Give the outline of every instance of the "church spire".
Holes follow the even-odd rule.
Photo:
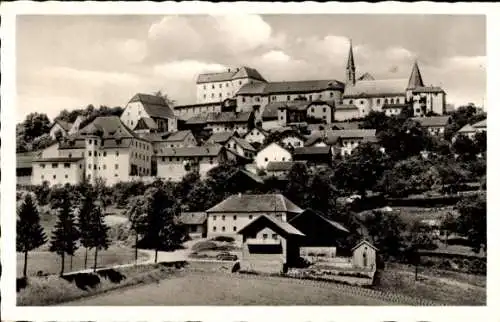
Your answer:
[[[423,87],[424,85],[420,71],[418,65],[417,61],[415,60],[412,70],[409,80],[408,87],[408,89],[413,89],[417,87]]]
[[[346,85],[354,85],[356,77],[355,76],[355,66],[353,54],[352,44],[352,40],[350,39],[349,38],[350,46],[348,56],[347,66],[346,67]]]

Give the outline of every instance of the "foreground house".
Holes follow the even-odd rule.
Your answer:
[[[307,141],[306,140],[305,146],[330,146],[334,150],[333,153],[337,154],[336,149],[343,156],[350,155],[362,142],[376,142],[376,129],[353,129],[351,130],[329,130],[319,131],[312,133]]]
[[[230,236],[234,238],[242,238],[238,235],[238,231],[260,215],[267,215],[272,217],[277,220],[285,222],[287,221],[288,216],[292,216],[303,212],[303,210],[281,194],[235,194],[206,211],[208,218],[207,222],[208,228],[207,237],[220,236]]]
[[[191,238],[193,239],[206,237],[206,228],[207,216],[205,212],[182,212],[176,219],[175,221],[177,225],[181,226],[185,229],[185,233]]]
[[[54,185],[58,184],[63,185],[65,184],[76,185],[80,183],[84,180],[85,171],[84,166],[84,157],[55,157],[51,158],[37,158],[32,160],[33,168],[32,185],[40,185],[46,180],[50,185]]]
[[[372,271],[376,269],[377,261],[377,255],[378,249],[367,241],[364,240],[352,248],[352,263],[353,267]]]
[[[426,129],[429,133],[430,134],[436,136],[440,136],[444,135],[444,133],[446,126],[450,123],[451,117],[449,116],[430,116],[426,117],[421,117],[413,118],[413,120],[420,123],[422,127],[422,128]]]
[[[269,176],[272,176],[280,178],[286,177],[295,164],[303,164],[304,166],[308,165],[306,161],[272,161],[267,164],[267,166],[266,171]]]
[[[280,220],[270,215],[263,214],[258,217],[239,230],[238,232],[242,237],[242,259],[240,263],[242,270],[249,271],[257,271],[271,273],[279,273],[283,271],[285,267],[292,267],[300,261],[300,246],[305,235],[288,223]]]
[[[333,157],[331,148],[327,146],[312,146],[308,147],[303,147],[294,149],[293,153],[293,157],[295,161],[305,161],[311,165],[330,165]]]
[[[478,122],[474,124],[468,124],[461,128],[457,133],[458,134],[464,135],[470,139],[474,139],[475,135],[478,133],[482,132],[486,132],[487,128],[487,120],[485,119],[483,120]]]

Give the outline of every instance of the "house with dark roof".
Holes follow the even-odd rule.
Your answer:
[[[207,139],[206,144],[219,144],[225,146],[233,136],[239,137],[237,136],[239,136],[237,132],[235,130],[234,132],[230,131],[224,132],[218,132],[214,133]]]
[[[216,72],[206,73],[199,74],[196,83],[197,103],[204,103],[219,102],[229,98],[230,99],[234,97],[236,92],[243,86],[246,84],[254,84],[265,83],[266,81],[262,75],[255,69],[247,66],[242,66],[229,69]]]
[[[309,146],[307,147],[301,147],[293,149],[293,159],[296,161],[306,161],[310,165],[330,165],[333,159],[331,147],[327,146]]]
[[[162,132],[173,132],[177,131],[177,118],[172,109],[163,97],[142,93],[138,93],[132,97],[125,107],[125,108],[120,118],[123,123],[128,127],[135,130],[141,120],[140,130],[144,131],[147,128],[151,128],[152,125],[150,121],[142,119],[152,119],[157,125],[151,130]]]
[[[305,144],[305,146],[315,146],[319,147],[324,146],[331,146],[333,155],[337,154],[337,150],[341,156],[350,155],[355,148],[364,142],[376,142],[376,130],[372,129],[353,129],[351,130],[325,130],[312,132]]]
[[[416,117],[412,119],[417,122],[432,135],[436,136],[440,136],[444,135],[445,128],[450,122],[451,118],[448,114],[444,116],[438,116]]]
[[[229,191],[237,193],[247,193],[250,191],[254,192],[259,191],[264,188],[264,180],[259,176],[245,169],[239,169],[233,173],[227,180],[226,184]]]
[[[186,120],[185,125],[188,129],[192,127],[210,129],[212,133],[227,132],[232,132],[236,131],[239,135],[243,135],[249,131],[249,125],[254,123],[254,117],[252,112],[221,112],[219,113],[207,113],[198,115]]]
[[[305,237],[303,233],[288,223],[284,221],[277,219],[271,215],[262,214],[239,230],[238,233],[242,238],[242,258],[240,262],[241,271],[256,271],[270,273],[277,273],[286,272],[288,268],[297,266],[300,262],[300,247]]]
[[[79,115],[73,123],[67,122],[63,120],[59,119],[55,119],[53,124],[51,126],[49,134],[54,141],[59,135],[63,137],[67,137],[69,135],[75,134],[79,129],[81,123],[84,119],[84,117],[80,115]]]
[[[174,148],[165,148],[155,156],[157,167],[157,176],[164,179],[175,182],[181,181],[186,174],[192,171],[197,171],[202,178],[206,176],[207,172],[227,160],[227,154],[225,148],[217,143],[213,145],[198,146]]]
[[[272,176],[279,178],[283,178],[286,177],[295,164],[300,164],[307,165],[307,161],[272,161],[267,164],[266,171],[267,175]]]
[[[473,124],[468,124],[462,127],[457,133],[457,134],[464,135],[471,139],[475,139],[474,138],[477,133],[484,132],[486,132],[487,128],[487,120],[485,119],[483,120]]]
[[[207,223],[207,214],[204,212],[183,212],[175,218],[175,224],[184,228],[186,233],[189,237],[193,239],[206,237]]]

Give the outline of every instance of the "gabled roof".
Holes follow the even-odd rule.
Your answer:
[[[240,169],[234,173],[229,177],[232,178],[237,175],[241,174],[260,184],[264,184],[264,182],[262,178],[255,174],[249,171],[242,169]]]
[[[324,142],[329,145],[337,144],[338,140],[345,139],[359,138],[367,140],[370,140],[376,137],[376,129],[348,129],[346,130],[326,130],[313,132],[309,137],[309,139],[305,142],[304,146],[309,146],[315,143],[320,140]]]
[[[311,209],[307,209],[302,213],[298,215],[297,215],[290,220],[289,219],[289,223],[293,225],[293,223],[298,217],[310,215],[315,215],[336,229],[348,233],[350,232],[345,226],[340,223],[337,222],[326,218],[316,211],[315,211]]]
[[[80,161],[84,159],[83,157],[73,157],[71,158],[67,157],[52,157],[48,158],[35,158],[31,161],[34,162],[41,162],[39,163],[46,162],[68,162],[66,163],[76,162]]]
[[[409,106],[408,104],[394,103],[384,103],[382,107],[383,110],[390,109],[402,109]]]
[[[224,132],[220,132],[214,133],[209,137],[210,138],[206,141],[210,143],[215,143],[224,144],[230,140],[235,134],[235,132],[226,131]]]
[[[146,112],[150,117],[155,118],[175,118],[175,114],[165,100],[161,97],[153,95],[138,93],[128,103],[136,102],[140,102],[143,106]]]
[[[346,86],[344,93],[344,98],[360,98],[379,97],[391,95],[395,96],[397,95],[406,96],[407,79],[386,79],[384,80],[367,80],[359,81],[353,86]]]
[[[158,153],[158,156],[177,157],[192,157],[199,156],[203,157],[206,156],[210,156],[214,157],[219,155],[222,152],[223,148],[221,145],[215,144],[214,145],[198,146],[191,147],[169,148],[164,148],[162,153]]]
[[[265,82],[266,81],[262,76],[256,69],[245,66],[243,66],[233,69],[229,69],[224,71],[212,73],[204,73],[199,75],[197,80],[197,84],[216,82],[230,81],[235,79],[248,78]]]
[[[274,218],[271,216],[265,215],[261,215],[249,223],[244,227],[238,231],[238,234],[244,235],[248,232],[250,232],[260,225],[265,224],[274,231],[279,234],[285,237],[293,235],[298,236],[305,236],[304,234],[294,227],[288,223]]]
[[[487,119],[485,119],[476,123],[472,124],[472,127],[477,128],[486,128],[487,126]]]
[[[278,171],[290,171],[296,163],[297,164],[302,164],[306,165],[308,163],[305,161],[270,161],[267,165],[266,170],[271,172]]]
[[[415,121],[420,123],[422,127],[442,127],[446,126],[449,122],[450,120],[450,116],[429,116],[427,117],[417,117],[411,118]]]
[[[457,132],[461,133],[468,132],[475,132],[476,130],[472,125],[468,124],[464,126]]]
[[[279,142],[271,142],[261,147],[258,153],[259,153],[272,145],[275,145],[280,148],[290,153],[291,153],[289,149]]]
[[[357,245],[352,248],[352,250],[354,250],[358,248],[363,245],[366,245],[378,251],[379,249],[377,248],[373,245],[367,241],[366,240],[362,240],[362,241],[357,244]]]
[[[370,74],[366,72],[367,73],[365,73],[360,77],[358,79],[359,81],[366,80],[375,80],[375,78]]]
[[[207,219],[207,214],[204,212],[183,212],[177,217],[176,218],[176,222],[177,224],[190,225],[200,225],[205,223]]]
[[[344,84],[337,80],[331,79],[333,80],[315,80],[293,81],[271,82],[264,84],[246,84],[241,87],[235,95],[254,95],[263,94],[267,95],[278,94],[301,94],[315,92],[319,92],[327,90],[344,90]]]
[[[59,119],[55,119],[53,124],[52,127],[56,124],[59,124],[66,132],[70,130],[72,126],[72,124],[68,122]]]
[[[244,139],[237,137],[233,137],[234,141],[239,145],[245,150],[246,150],[254,152],[256,151],[254,147],[247,141]]]
[[[168,135],[165,140],[167,142],[181,142],[185,140],[187,136],[188,136],[193,133],[189,130],[182,130],[180,131],[174,132]]]
[[[418,87],[412,90],[413,93],[444,93],[444,91],[441,87],[429,86],[425,86],[421,87]]]
[[[296,155],[321,155],[330,154],[331,150],[330,147],[326,146],[309,146],[305,147],[299,147],[294,149],[293,154]]]
[[[34,152],[30,152],[16,153],[16,168],[20,169],[21,168],[31,168],[33,160],[41,156],[41,152],[36,151]]]
[[[424,87],[424,85],[420,71],[418,65],[417,61],[415,61],[413,66],[411,74],[409,80],[407,88],[410,89],[421,87]]]
[[[261,117],[262,117],[263,120],[276,119],[278,118],[278,109],[286,106],[286,102],[271,102],[265,106]]]
[[[80,135],[93,135],[102,134],[102,139],[113,138],[117,139],[128,138],[132,138],[137,137],[120,119],[118,116],[101,116],[94,119],[94,121],[86,126],[77,133]]]
[[[158,127],[156,123],[152,118],[146,117],[141,117],[134,128],[134,131],[138,130],[147,129],[158,129]]]
[[[243,213],[250,212],[282,212],[301,213],[303,210],[281,194],[236,194],[229,197],[223,201],[206,211],[207,213],[222,212],[236,212],[234,213],[243,212]]]

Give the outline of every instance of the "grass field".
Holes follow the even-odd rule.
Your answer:
[[[242,278],[228,274],[197,274],[192,273],[164,280],[157,284],[151,284],[113,292],[64,304],[74,306],[117,306],[146,305],[150,306],[163,305],[391,305],[392,303],[358,294],[346,292],[344,288],[336,284],[330,284],[311,281],[302,281],[280,278],[266,278],[255,276]]]
[[[57,274],[60,272],[61,262],[61,258],[57,255],[50,252],[42,251],[40,252],[33,252],[28,254],[28,275],[31,276],[36,275],[39,270],[46,274]],[[98,254],[98,266],[118,265],[121,264],[133,263],[135,259],[134,249],[113,247],[106,250],[100,251]],[[84,249],[79,249],[73,259],[72,271],[81,270],[85,269],[84,264]],[[17,276],[21,278],[24,262],[24,258],[23,254],[17,253]],[[88,255],[87,268],[93,267],[94,263],[94,252],[90,251]],[[70,258],[65,257],[65,271],[70,272]],[[139,260],[144,260],[149,256],[144,252],[139,251]]]
[[[423,298],[450,305],[486,305],[486,276],[482,276],[441,270],[434,270],[420,267],[418,274],[418,281],[415,281],[414,271],[414,267],[410,266],[389,263],[386,268],[381,274],[380,284],[374,287],[379,290],[396,292],[415,297]]]

